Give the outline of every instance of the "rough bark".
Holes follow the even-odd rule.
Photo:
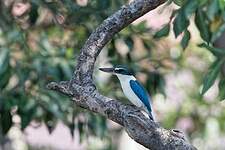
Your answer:
[[[152,150],[170,150],[174,149],[187,150],[192,150],[197,148],[188,143],[181,132],[174,130],[167,130],[163,128],[158,124],[145,117],[135,106],[122,104],[119,100],[114,100],[110,98],[104,96],[99,93],[94,85],[92,77],[95,61],[103,47],[111,40],[114,35],[138,18],[142,16],[148,12],[154,9],[165,2],[167,0],[134,0],[129,4],[121,7],[121,9],[116,12],[105,20],[90,36],[86,42],[81,50],[73,76],[70,81],[62,81],[59,83],[52,82],[46,86],[50,89],[55,90],[64,94],[72,98],[76,105],[94,112],[104,116],[113,121],[123,126],[126,130],[130,137],[135,140],[135,141]]]

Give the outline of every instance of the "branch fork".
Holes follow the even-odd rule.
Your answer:
[[[183,133],[177,130],[168,130],[163,128],[157,123],[152,121],[148,118],[144,116],[136,106],[130,105],[126,105],[122,103],[118,100],[114,100],[108,97],[101,95],[97,90],[92,77],[95,61],[102,49],[113,37],[117,33],[135,20],[140,17],[164,3],[167,0],[134,0],[127,5],[122,6],[121,9],[116,12],[106,19],[90,36],[85,43],[80,53],[74,73],[70,81],[62,81],[58,83],[52,82],[47,85],[47,88],[61,93],[71,98],[77,106],[84,108],[101,115],[119,124],[125,128],[129,136],[137,142],[149,149],[154,150],[195,150],[196,148],[189,143],[184,137]]]

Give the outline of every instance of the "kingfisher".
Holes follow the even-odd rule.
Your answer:
[[[151,99],[144,87],[137,81],[132,71],[128,69],[125,67],[117,66],[119,67],[105,68],[100,68],[98,69],[104,72],[110,73],[117,76],[120,82],[124,95],[135,105],[141,110],[142,110],[148,114],[149,117],[153,122],[154,120],[152,113],[151,104]]]

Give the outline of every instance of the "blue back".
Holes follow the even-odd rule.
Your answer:
[[[137,96],[147,108],[149,112],[150,114],[151,112],[151,108],[149,100],[149,97],[147,93],[143,87],[138,81],[134,80],[130,80],[130,84],[131,88]]]

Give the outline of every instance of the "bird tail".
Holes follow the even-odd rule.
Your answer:
[[[154,120],[154,114],[152,112],[151,108],[145,107],[144,106],[144,111],[148,114],[149,120],[150,118],[153,122]]]
[[[151,120],[154,121],[154,118],[151,112],[150,111],[148,115]]]
[[[148,113],[149,119],[151,119],[153,122],[154,120],[153,114],[151,108],[148,108],[147,106],[146,110],[147,108],[146,112]]]

